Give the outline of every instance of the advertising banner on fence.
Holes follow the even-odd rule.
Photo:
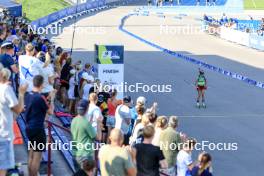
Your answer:
[[[250,47],[263,51],[264,51],[264,38],[263,36],[259,36],[255,34],[250,34],[250,39],[249,44],[250,42]]]
[[[222,26],[221,29],[220,37],[226,40],[237,43],[237,44],[246,45],[244,46],[249,46],[249,33],[244,32],[236,30]]]
[[[121,89],[123,89],[124,79],[124,46],[120,45],[95,45],[95,56],[96,62],[98,65],[98,77],[101,81],[101,83],[117,89],[118,93],[117,98],[122,98],[123,97],[123,93]]]

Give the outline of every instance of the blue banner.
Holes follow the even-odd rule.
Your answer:
[[[31,25],[36,27],[36,28],[40,27],[44,27],[56,21],[71,15],[73,15],[77,13],[84,12],[82,11],[88,10],[93,8],[97,8],[102,6],[106,4],[106,1],[104,0],[98,0],[94,1],[90,1],[86,3],[81,4],[66,8],[59,11],[53,13],[49,15],[39,19],[32,22]]]

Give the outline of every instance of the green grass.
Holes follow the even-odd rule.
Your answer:
[[[244,0],[244,8],[247,10],[264,10],[264,0]]]
[[[16,0],[17,2],[22,3],[23,12],[25,12],[29,20],[32,21],[45,16],[54,12],[70,6],[70,4],[69,4],[63,0]]]

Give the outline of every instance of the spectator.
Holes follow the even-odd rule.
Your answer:
[[[69,107],[70,108],[68,108],[70,112],[75,113],[75,108],[76,98],[78,98],[75,94],[75,86],[77,82],[76,79],[76,70],[74,69],[73,68],[70,72],[69,88],[68,92],[66,93],[68,93]]]
[[[152,176],[159,176],[159,168],[166,169],[167,167],[167,163],[164,157],[162,152],[159,147],[152,145],[152,140],[154,136],[155,131],[154,127],[150,125],[151,126],[146,126],[143,130],[144,141],[140,144],[136,144],[135,147],[136,159],[137,167],[138,171],[137,176],[147,176],[145,175]]]
[[[151,113],[150,119],[149,119],[151,124],[152,124],[154,127],[157,119],[157,109],[158,105],[157,102],[154,102],[151,108],[150,108],[145,111]]]
[[[48,47],[50,42],[49,41],[46,37],[43,41],[43,46],[42,44],[41,51],[43,51],[45,54],[48,50]]]
[[[81,169],[76,172],[73,176],[94,176],[95,174],[94,169],[95,171],[96,164],[95,160],[93,158],[89,157],[89,159],[85,159],[82,163]]]
[[[136,169],[134,164],[132,158],[131,154],[126,148],[122,147],[124,138],[122,133],[120,129],[116,129],[116,128],[112,130],[110,134],[110,138],[111,144],[103,145],[99,152],[99,157],[101,173],[102,176],[107,176],[111,175],[118,176],[126,176],[124,175],[131,176],[136,176]]]
[[[19,64],[20,84],[24,84],[26,83],[28,84],[28,88],[27,92],[28,92],[32,91],[33,87],[33,80],[34,76],[39,75],[43,65],[35,56],[34,58],[35,50],[34,46],[30,43],[29,42],[26,46],[26,54],[24,55],[20,55],[19,58],[18,62]]]
[[[80,97],[82,97],[82,99],[88,100],[90,92],[91,92],[90,89],[91,89],[93,85],[91,84],[94,82],[94,78],[86,72],[84,72],[82,76],[83,80],[82,85],[80,91]]]
[[[42,155],[42,151],[43,153],[47,147],[42,148],[39,146],[46,146],[46,137],[44,123],[46,116],[47,118],[46,114],[53,114],[54,109],[54,105],[55,91],[51,92],[50,97],[51,98],[50,102],[50,106],[49,106],[45,97],[41,95],[42,90],[43,88],[44,78],[40,75],[36,75],[33,79],[33,88],[31,92],[30,91],[26,97],[25,96],[26,102],[25,100],[26,108],[25,113],[26,129],[26,133],[29,140],[30,147],[29,152],[28,168],[29,174],[31,176],[37,176],[39,168]],[[38,147],[33,147],[31,146],[36,146]]]
[[[15,164],[14,151],[13,141],[14,137],[13,130],[13,113],[14,113],[18,114],[22,112],[24,108],[24,95],[27,89],[27,85],[23,86],[20,86],[19,91],[19,101],[17,98],[12,88],[9,84],[9,78],[11,74],[9,70],[1,65],[0,66],[0,120],[0,157],[0,176],[5,176],[6,174],[6,170],[12,168],[14,168]]]
[[[89,108],[85,115],[85,116],[91,124],[98,134],[99,132],[101,133],[102,128],[102,124],[103,118],[100,108],[96,105],[98,101],[98,98],[96,93],[91,93],[89,96],[89,102],[90,100],[89,107]]]
[[[71,70],[73,69],[72,65],[70,64],[72,64],[72,60],[71,58],[67,58],[67,60],[61,71],[60,77],[61,85],[60,89],[61,89],[62,98],[62,102],[65,107],[67,104],[67,92],[69,88],[70,71]]]
[[[72,120],[71,127],[72,138],[74,146],[79,146],[81,145],[83,147],[74,147],[73,150],[73,154],[75,158],[76,168],[77,169],[81,166],[83,165],[83,160],[87,159],[90,157],[94,158],[94,150],[93,152],[94,147],[92,147],[95,143],[95,139],[101,140],[100,139],[101,136],[100,133],[96,133],[96,130],[96,129],[93,128],[91,123],[85,118],[85,115],[89,108],[89,102],[86,100],[81,100],[78,104],[77,111],[78,115]],[[97,131],[101,131],[99,130],[97,130]]]
[[[169,169],[165,170],[165,173],[171,176],[175,176],[176,174],[176,161],[177,155],[179,151],[179,147],[182,142],[181,139],[180,135],[176,130],[178,126],[178,117],[174,116],[171,116],[169,119],[168,126],[165,130],[161,132],[160,137],[160,146],[167,162],[168,164],[168,168]]]
[[[112,90],[110,94],[110,98],[109,98],[107,103],[108,109],[108,115],[106,123],[109,133],[115,126],[115,113],[117,106],[121,103],[117,100],[116,95],[117,97],[117,90],[115,89],[113,90]]]
[[[144,106],[140,105],[136,105],[135,110],[134,108],[136,116],[136,121],[134,122],[133,129],[134,129],[136,125],[142,121],[142,118],[145,111],[146,110]],[[134,111],[133,113],[132,111],[132,117],[133,115]],[[134,117],[133,118],[134,120]]]
[[[211,169],[212,171],[211,163],[212,159],[210,154],[204,152],[200,154],[198,158],[199,164],[192,169],[191,174],[193,176],[212,176],[212,172]]]
[[[155,132],[154,137],[152,141],[152,144],[159,147],[160,145],[160,136],[161,132],[165,130],[167,128],[168,120],[166,116],[159,116],[157,119],[157,121],[155,125]]]
[[[11,73],[10,79],[12,79],[13,72],[14,73],[18,73],[18,69],[15,63],[13,58],[12,57],[14,54],[14,45],[10,42],[4,42],[1,46],[1,50],[3,54],[0,55],[0,62],[4,67],[9,69]]]
[[[179,151],[178,155],[177,156],[177,176],[186,176],[186,172],[187,173],[193,169],[194,165],[191,155],[192,151],[193,150],[196,143],[196,140],[192,139],[188,139],[183,145],[183,149]]]
[[[91,64],[87,63],[88,64],[85,64],[84,68],[79,72],[78,77],[80,81],[81,79],[82,78],[84,73],[88,73],[88,75],[91,75]]]
[[[106,89],[109,88],[105,85],[103,85],[102,90],[97,94],[98,98],[98,101],[96,105],[99,107],[100,107],[101,113],[103,117],[103,125],[102,136],[103,134],[102,138],[102,142],[107,142],[108,133],[108,129],[106,125],[107,118],[108,114],[108,107],[107,103],[109,98],[110,98],[110,94],[109,91],[111,91]]]
[[[2,28],[0,28],[0,46],[1,46],[5,39],[6,35],[5,30]],[[1,50],[0,49],[0,51],[1,51]]]
[[[53,91],[53,87],[55,76],[54,70],[52,65],[51,63],[51,59],[49,54],[47,53],[39,52],[38,56],[37,56],[43,64],[42,69],[41,68],[40,72],[44,79],[43,90],[42,89],[42,94],[47,98],[50,92]]]
[[[129,96],[125,96],[123,99],[123,104],[119,105],[116,110],[115,115],[116,120],[115,127],[116,128],[121,130],[124,135],[124,144],[127,145],[129,144],[129,137],[130,137],[128,133],[129,132],[129,128],[131,121],[130,104],[131,106],[131,97]]]
[[[146,98],[142,96],[141,96],[137,98],[136,105],[136,106],[130,109],[132,118],[130,128],[130,133],[132,133],[132,131],[136,124],[136,122],[142,120],[140,119],[143,114],[145,111]],[[141,113],[140,114],[142,115],[138,115],[138,112],[139,110]],[[141,111],[143,111],[142,113]]]
[[[146,126],[150,124],[150,123],[149,119],[151,115],[150,113],[147,113],[143,114],[141,121],[135,126],[133,133],[130,139],[130,144],[133,145],[137,144],[138,143],[142,143],[144,138],[143,137],[143,130]]]

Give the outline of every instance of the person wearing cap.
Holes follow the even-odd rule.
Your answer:
[[[75,166],[77,171],[82,165],[84,160],[88,159],[90,157],[94,158],[95,153],[94,152],[95,147],[92,146],[95,145],[95,139],[100,140],[101,136],[101,134],[96,132],[92,125],[87,119],[85,115],[90,107],[89,106],[89,102],[86,100],[80,100],[77,106],[77,113],[78,115],[72,120],[71,125],[72,143],[74,160]]]
[[[140,123],[141,117],[138,113],[138,111],[144,111],[141,113],[144,113],[146,109],[145,108],[146,102],[146,98],[142,96],[141,96],[137,98],[136,102],[136,106],[130,109],[131,115],[132,116],[129,132],[132,135],[134,129],[137,123],[138,125],[139,121]]]
[[[12,57],[14,54],[14,45],[10,42],[4,42],[1,46],[1,50],[3,54],[0,55],[0,62],[4,67],[9,69],[11,73],[10,79],[12,82],[12,87],[15,88],[15,86],[14,82],[12,78],[14,73],[18,73],[18,69],[13,58]]]
[[[132,117],[131,114],[130,110],[131,102],[132,101],[130,96],[125,96],[123,99],[123,103],[116,108],[115,117],[116,119],[115,128],[120,129],[124,135],[124,144],[127,145],[129,144],[129,130],[131,122]]]
[[[178,122],[178,117],[176,116],[172,116],[169,118],[168,127],[160,133],[160,136],[159,143],[162,151],[168,164],[168,169],[164,170],[163,172],[171,176],[175,176],[176,174],[176,161],[177,155],[179,151],[179,148],[175,147],[175,148],[169,146],[179,146],[182,142],[180,135],[181,134],[177,132]]]
[[[80,92],[80,97],[82,97],[82,99],[88,100],[89,98],[90,91],[91,87],[93,87],[94,80],[93,76],[90,75],[86,72],[85,72],[82,74],[82,78],[83,80]]]
[[[206,107],[205,102],[205,91],[207,88],[207,81],[205,77],[204,72],[203,70],[199,69],[199,74],[197,79],[196,80],[195,85],[197,89],[198,94],[197,99],[197,107],[203,106],[201,107]],[[200,104],[200,99],[202,100],[202,104]]]

